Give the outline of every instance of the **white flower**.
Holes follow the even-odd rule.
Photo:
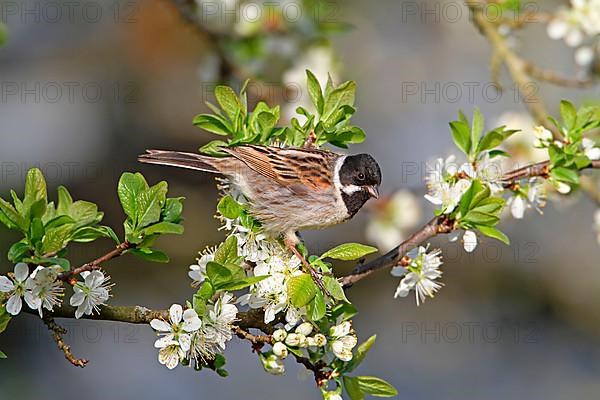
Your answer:
[[[37,309],[41,318],[43,316],[42,309],[44,308],[52,312],[54,307],[60,305],[64,296],[62,282],[58,281],[58,272],[62,268],[58,266],[46,267],[38,266],[32,273],[26,282],[26,289],[31,292],[31,298],[28,304],[32,309]],[[24,298],[28,301],[28,295]]]
[[[276,342],[273,346],[273,353],[277,356],[282,359],[286,358],[288,354],[288,350],[286,345],[284,343],[280,342]]]
[[[288,334],[285,340],[285,342],[288,346],[295,347],[299,346],[300,344],[300,335],[296,333],[292,333]]]
[[[70,305],[76,307],[77,307],[75,315],[78,320],[83,314],[90,315],[95,311],[99,313],[99,306],[104,304],[110,298],[110,293],[109,293],[111,285],[108,284],[110,277],[105,277],[103,273],[96,270],[91,272],[85,271],[80,274],[84,278],[84,282],[79,282],[73,287],[74,293],[70,300]]]
[[[536,126],[534,129],[534,134],[537,140],[534,143],[534,147],[543,148],[547,147],[551,144],[553,140],[553,136],[551,132],[546,128],[542,126]]]
[[[582,145],[585,156],[589,158],[591,160],[599,160],[600,158],[600,148],[596,146],[594,141],[588,138],[584,138],[582,141]]]
[[[205,327],[204,334],[215,342],[221,351],[225,350],[226,343],[232,339],[232,325],[237,319],[238,308],[232,302],[234,297],[230,293],[224,292],[215,303],[214,305],[208,308],[208,315],[205,321]]]
[[[151,327],[156,330],[161,337],[155,341],[154,346],[160,349],[159,354],[159,362],[164,365],[169,369],[175,368],[180,361],[184,359],[186,352],[191,348],[191,334],[201,328],[202,323],[197,314],[194,310],[190,309],[183,311],[181,305],[173,304],[169,310],[169,322],[159,319],[153,319],[150,323]]]
[[[192,280],[192,286],[198,286],[203,283],[206,278],[206,267],[208,263],[214,260],[214,255],[215,249],[207,248],[201,255],[197,260],[197,264],[190,265],[188,275]]]
[[[377,245],[380,250],[385,252],[390,250],[405,239],[406,231],[416,226],[421,221],[421,211],[417,197],[409,191],[405,190],[399,190],[392,195],[389,199],[383,199],[376,203],[374,210],[374,215],[369,220],[366,230],[366,235],[371,242]]]
[[[331,328],[330,329],[330,335],[332,340],[331,345],[331,349],[336,357],[343,361],[350,361],[353,357],[352,351],[357,343],[357,339],[352,331],[352,327],[350,321],[345,321],[340,324]]]
[[[8,293],[11,294],[6,304],[6,311],[10,314],[14,316],[19,314],[22,308],[22,298],[23,296],[31,309],[38,309],[40,305],[40,300],[36,297],[33,296],[31,290],[27,289],[26,281],[29,276],[29,269],[27,263],[16,263],[12,280],[5,276],[0,276],[0,292]]]
[[[433,204],[440,207],[444,213],[449,214],[455,209],[464,193],[469,187],[471,183],[469,179],[458,178],[460,173],[465,174],[471,177],[474,175],[470,164],[464,164],[459,168],[454,161],[454,156],[450,156],[446,160],[438,159],[433,169],[429,168],[427,172],[426,177],[428,192],[424,197]]]
[[[406,269],[399,266],[392,269],[391,273],[395,276],[404,276],[399,285],[395,293],[394,297],[406,297],[414,288],[417,305],[419,305],[428,297],[433,298],[435,293],[441,288],[442,284],[435,281],[442,276],[442,272],[438,269],[442,265],[441,250],[437,249],[427,254],[427,248],[419,245],[418,249],[414,249],[407,254],[412,260]]]
[[[517,219],[522,219],[526,209],[533,208],[541,214],[543,214],[541,208],[545,206],[546,202],[546,193],[544,179],[532,178],[529,182],[528,186],[514,195],[514,196],[508,199],[508,203],[512,216]]]
[[[582,46],[576,50],[575,55],[575,60],[576,64],[582,67],[586,67],[590,65],[594,61],[595,57],[595,53],[593,48],[586,46]]]

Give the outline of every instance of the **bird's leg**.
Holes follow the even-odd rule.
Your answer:
[[[297,249],[295,240],[291,239],[286,236],[284,239],[284,243],[287,248],[300,260],[304,267],[305,271],[309,273],[316,284],[325,295],[329,296],[329,293],[325,287],[323,282],[320,276],[314,268]]]

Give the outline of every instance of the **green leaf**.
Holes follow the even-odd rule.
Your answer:
[[[219,202],[217,206],[218,211],[225,217],[231,219],[238,218],[243,210],[243,207],[229,195],[225,195]]]
[[[215,253],[214,261],[223,265],[230,263],[234,263],[234,264],[238,262],[238,254],[237,239],[235,235],[230,235],[224,242],[220,244]]]
[[[261,276],[249,277],[242,279],[237,279],[233,281],[220,285],[218,289],[228,291],[233,291],[240,290],[255,284],[269,277],[269,275],[263,275]]]
[[[69,208],[69,216],[75,220],[78,227],[81,226],[92,224],[99,221],[103,215],[102,212],[99,220],[98,217],[98,209],[96,204],[89,202],[80,200],[71,204]]]
[[[166,200],[166,195],[169,187],[165,181],[162,181],[157,184],[142,192],[139,196],[137,202],[137,221],[136,228],[142,228],[159,221],[161,215],[162,207]]]
[[[202,299],[204,300],[208,300],[212,298],[212,297],[215,293],[215,291],[212,285],[209,281],[204,281],[200,288],[199,289],[196,294],[198,296]]]
[[[28,228],[28,224],[24,219],[16,210],[10,203],[1,198],[0,199],[0,221],[4,224],[10,229],[14,229],[17,228],[25,232]]]
[[[480,110],[476,107],[474,111],[471,130],[471,135],[470,140],[472,149],[476,148],[480,138],[482,132],[484,127],[484,118]]]
[[[477,153],[479,153],[486,150],[493,149],[499,145],[504,141],[504,136],[496,131],[489,131],[481,140],[477,148]],[[495,153],[496,156],[499,153]],[[491,158],[491,153],[490,156]]]
[[[359,313],[355,306],[349,303],[342,302],[333,307],[331,314],[333,319],[340,319],[341,321],[345,321],[351,319]]]
[[[459,149],[465,154],[468,155],[470,151],[471,146],[470,139],[470,132],[468,124],[462,121],[454,121],[450,122],[450,126],[454,142]]]
[[[349,81],[342,84],[325,97],[323,111],[321,120],[327,121],[339,107],[346,105],[352,106],[354,104],[354,100],[356,88],[356,84],[352,81]]]
[[[120,243],[119,242],[118,238],[114,232],[110,227],[104,226],[87,226],[76,229],[71,238],[72,241],[82,243],[86,243],[91,242],[99,238],[104,237],[113,239],[116,243]]]
[[[326,314],[326,305],[324,297],[322,293],[317,292],[314,298],[308,303],[307,307],[307,311],[309,319],[313,321],[318,321],[322,319]]]
[[[0,350],[0,359],[6,359],[7,357],[5,353]],[[3,43],[2,42],[2,38],[0,36],[0,47]]]
[[[566,128],[570,130],[575,126],[577,117],[577,113],[575,108],[572,103],[566,100],[562,100],[560,104],[560,114],[564,124]]]
[[[378,251],[377,248],[357,243],[346,243],[329,250],[322,255],[319,259],[329,258],[347,261],[359,259],[367,255]]]
[[[335,300],[349,302],[343,290],[342,286],[336,278],[331,276],[323,276],[323,282],[326,289],[329,293]]]
[[[36,217],[32,219],[30,226],[29,233],[29,239],[31,243],[35,246],[42,238],[45,232],[43,223],[41,219]]]
[[[74,227],[71,223],[66,225],[63,225],[47,230],[42,240],[41,252],[42,254],[55,253],[64,248],[68,243],[71,237]]]
[[[226,142],[219,140],[214,140],[199,148],[200,152],[208,155],[220,157],[228,155],[220,149],[223,147],[228,147],[228,144]]]
[[[60,215],[68,215],[70,207],[73,203],[73,200],[67,188],[63,186],[59,186],[57,189],[58,197],[58,203],[56,211]]]
[[[26,178],[25,189],[25,193],[23,203],[26,208],[41,200],[46,204],[47,200],[47,194],[46,183],[42,173],[38,168],[33,168],[28,171]]]
[[[579,176],[578,172],[571,169],[566,168],[562,167],[554,167],[550,172],[550,174],[554,179],[574,184],[579,184]]]
[[[159,250],[143,247],[141,248],[135,248],[128,250],[128,253],[131,253],[137,257],[145,261],[161,263],[169,263],[169,257],[163,252]]]
[[[470,210],[460,221],[466,222],[470,222],[474,224],[489,225],[496,225],[499,221],[499,217],[491,214]]]
[[[137,202],[140,195],[148,189],[148,185],[143,176],[138,173],[135,174],[127,172],[121,175],[118,185],[118,189],[117,189],[119,198],[124,211],[131,221],[135,223],[137,212]]]
[[[219,85],[215,89],[215,94],[217,101],[229,118],[233,121],[238,113],[245,117],[246,110],[241,101],[234,91],[228,86]]]
[[[162,211],[161,220],[167,222],[178,223],[182,220],[181,216],[183,211],[183,203],[184,197],[180,197],[178,198],[167,198],[164,207]]]
[[[307,87],[310,98],[315,107],[319,114],[323,114],[324,100],[321,87],[316,77],[311,71],[307,69],[306,71],[307,79]]]
[[[319,290],[313,281],[312,277],[308,274],[303,274],[301,275],[295,276],[289,279],[287,284],[288,296],[293,306],[299,308],[306,306],[316,295]]]
[[[226,267],[222,265],[217,262],[208,262],[206,272],[207,270],[207,276],[209,280],[214,287],[218,287],[220,285],[228,282],[232,280],[232,274],[230,270]]]
[[[350,399],[351,400],[364,400],[364,394],[359,386],[358,381],[359,380],[355,377],[343,376],[344,388]]]
[[[193,122],[194,125],[209,132],[219,135],[226,136],[232,133],[230,128],[221,117],[216,116],[208,114],[201,114],[194,117]]]
[[[143,229],[142,233],[146,235],[159,234],[183,234],[184,230],[183,226],[179,224],[168,222],[163,221],[149,226]]]
[[[352,360],[348,363],[348,367],[346,369],[347,372],[351,372],[357,368],[361,364],[374,343],[376,339],[376,335],[372,335],[372,336],[358,346],[355,351]]]
[[[380,397],[390,397],[397,396],[398,394],[397,390],[390,384],[384,380],[376,377],[366,376],[359,376],[355,378],[357,378],[358,386],[362,392],[375,396]]]
[[[510,243],[509,237],[499,230],[493,227],[487,226],[481,226],[477,225],[476,228],[484,235],[501,241],[507,245],[511,244]]]
[[[16,263],[22,261],[24,257],[28,256],[31,250],[33,250],[28,244],[25,240],[18,242],[14,243],[10,248],[8,252],[8,258],[10,262]]]

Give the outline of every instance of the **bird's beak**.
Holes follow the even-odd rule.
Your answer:
[[[377,187],[375,186],[366,186],[366,190],[372,198],[378,199],[379,197],[379,192]]]

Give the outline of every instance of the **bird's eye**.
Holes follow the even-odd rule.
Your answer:
[[[363,173],[359,173],[357,177],[358,179],[358,180],[362,181],[365,180],[365,174]]]

